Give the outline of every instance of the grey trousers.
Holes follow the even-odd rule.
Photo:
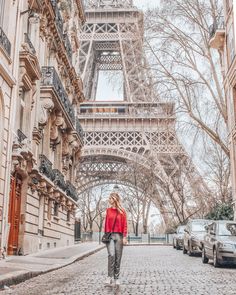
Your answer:
[[[108,258],[108,276],[110,277],[114,277],[114,279],[118,279],[120,274],[120,267],[122,255],[123,247],[123,235],[118,233],[112,233],[112,237],[111,241],[107,244]]]

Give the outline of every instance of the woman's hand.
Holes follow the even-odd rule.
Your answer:
[[[123,245],[127,245],[128,243],[127,238],[125,237],[123,237]]]

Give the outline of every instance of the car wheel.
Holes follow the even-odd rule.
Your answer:
[[[213,253],[213,263],[214,267],[219,267],[220,265],[219,260],[217,256],[217,252],[216,248],[214,248]]]
[[[206,256],[205,249],[203,245],[202,250],[202,261],[204,264],[208,263],[209,260]]]
[[[187,254],[187,251],[183,243],[183,254]]]
[[[190,243],[188,245],[188,251],[187,252],[189,256],[192,256],[193,254]]]

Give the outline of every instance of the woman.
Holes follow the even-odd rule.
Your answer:
[[[122,207],[120,203],[120,196],[116,193],[111,193],[109,197],[109,202],[110,208],[108,208],[106,212],[105,227],[104,232],[112,232],[112,237],[111,242],[107,243],[108,259],[108,277],[105,283],[108,284],[112,284],[114,278],[116,285],[119,285],[120,266],[121,262],[123,247],[124,244],[127,244],[127,225],[126,212]]]

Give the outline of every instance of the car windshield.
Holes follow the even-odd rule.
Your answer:
[[[219,224],[219,235],[224,236],[236,236],[236,223],[221,223],[223,224]]]
[[[197,232],[204,232],[206,231],[205,226],[208,225],[204,222],[200,223],[192,223],[192,231]]]
[[[184,228],[186,227],[182,226],[178,228],[177,233],[184,233]]]

